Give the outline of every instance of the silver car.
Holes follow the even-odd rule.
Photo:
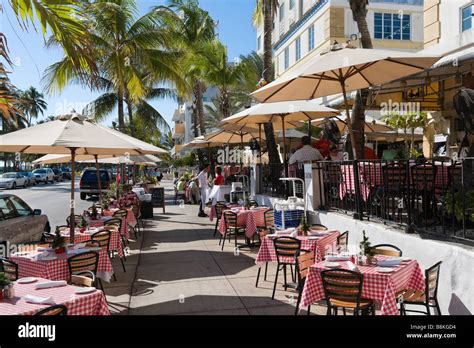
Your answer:
[[[20,173],[16,172],[11,172],[1,175],[0,180],[0,188],[9,189],[14,189],[18,187],[25,187],[26,189],[27,183],[28,183],[26,178]]]
[[[41,214],[41,210],[33,210],[22,200],[17,196],[9,194],[0,194],[0,243],[9,241],[10,245],[31,242],[40,242],[43,232],[49,232],[51,229],[47,216]]]

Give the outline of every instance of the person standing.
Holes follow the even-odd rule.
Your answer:
[[[208,217],[208,215],[204,213],[204,209],[206,202],[207,191],[208,183],[208,174],[210,169],[210,165],[205,163],[202,167],[200,172],[197,177],[199,185],[201,204],[200,202],[200,207],[198,215],[200,217]]]
[[[216,167],[216,176],[214,180],[214,185],[223,185],[224,183],[224,178],[222,174],[222,168],[220,167]]]
[[[311,138],[308,136],[303,136],[301,139],[302,147],[296,151],[289,159],[289,164],[293,164],[299,162],[310,161],[323,160],[324,158],[319,151],[315,148],[311,146]]]

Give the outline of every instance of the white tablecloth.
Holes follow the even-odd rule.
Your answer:
[[[225,201],[224,195],[229,194],[230,194],[231,190],[231,186],[229,185],[214,185],[213,187],[208,194],[208,199],[212,201],[212,205],[214,205],[219,201]]]

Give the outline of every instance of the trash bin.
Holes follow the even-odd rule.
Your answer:
[[[141,212],[141,217],[144,219],[149,219],[153,218],[153,203],[150,201],[142,201],[141,204],[140,208]]]

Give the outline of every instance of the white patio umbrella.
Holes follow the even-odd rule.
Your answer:
[[[121,156],[114,156],[100,155],[97,162],[105,164],[144,164],[161,162],[161,159],[155,156],[151,155],[143,155]],[[52,154],[48,154],[37,159],[32,162],[34,164],[52,164],[67,163],[71,161],[71,155]],[[76,162],[87,163],[95,163],[95,155],[77,155],[75,158]]]
[[[199,149],[213,147],[220,146],[223,144],[217,142],[209,141],[204,139],[204,136],[199,136],[194,139],[190,142],[184,145],[183,144],[183,149]]]
[[[52,121],[37,125],[0,136],[0,152],[11,152],[43,154],[62,154],[71,156],[72,169],[70,213],[71,224],[70,229],[70,238],[74,243],[74,210],[75,168],[74,164],[76,155],[135,155],[163,153],[163,149],[154,146],[99,125],[79,114],[73,112],[59,117]]]
[[[301,121],[310,121],[317,118],[326,117],[331,117],[337,115],[338,111],[319,104],[315,101],[301,100],[288,101],[258,104],[250,108],[244,110],[221,121],[219,127],[226,127],[229,125],[244,125],[248,127],[252,127],[258,125],[259,129],[259,134],[261,134],[261,124],[268,123],[281,124],[282,133],[285,168],[285,172],[287,172],[286,159],[286,141],[285,130],[289,125],[292,128],[302,127]]]
[[[378,120],[373,117],[366,115],[365,117],[366,121],[364,127],[364,132],[368,134],[375,132],[381,133],[394,131],[394,129],[386,124],[384,121]],[[341,133],[343,133],[348,130],[348,125],[347,120],[345,116],[340,115],[333,119],[338,127]],[[319,119],[312,121],[313,125],[318,127],[324,124],[329,119]]]
[[[336,45],[334,49],[327,53],[321,54],[300,67],[283,75],[275,81],[256,91],[252,95],[261,102],[270,102],[300,100],[305,100],[337,94],[342,92],[344,100],[349,130],[354,155],[356,159],[355,145],[347,99],[347,92],[383,84],[410,75],[417,73],[433,65],[440,58],[436,56],[425,56],[418,53],[372,49],[353,48],[349,46],[344,48],[340,45]]]

